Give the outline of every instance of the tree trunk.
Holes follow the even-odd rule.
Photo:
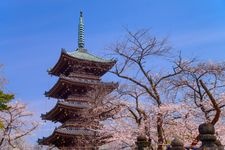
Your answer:
[[[162,125],[163,125],[162,115],[163,114],[159,113],[157,119],[157,126],[158,140],[158,149],[156,150],[163,150],[163,145],[162,145],[164,140],[163,139],[163,129]]]

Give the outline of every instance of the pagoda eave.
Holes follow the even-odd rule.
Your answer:
[[[65,114],[65,112],[73,111],[73,113],[78,112],[78,110],[80,110],[85,109],[91,107],[87,104],[79,103],[74,103],[76,102],[73,103],[64,101],[62,102],[59,101],[55,106],[55,107],[45,114],[42,114],[41,116],[43,120],[51,120],[57,122],[55,121],[64,122],[65,118],[66,117],[62,117],[63,115],[61,114]]]
[[[56,84],[47,92],[45,92],[45,96],[50,97],[56,98],[59,99],[63,99],[68,97],[63,96],[67,93],[71,92],[69,87],[74,87],[71,89],[75,89],[75,87],[79,88],[80,87],[86,87],[90,89],[94,89],[92,88],[100,86],[103,88],[105,88],[108,93],[112,91],[113,90],[118,87],[118,83],[110,82],[109,83],[105,82],[100,82],[91,80],[87,80],[75,78],[72,79],[68,77],[61,76],[58,80]]]
[[[41,145],[54,145],[58,147],[60,146],[57,146],[61,144],[63,139],[66,141],[75,141],[77,137],[78,138],[82,136],[83,137],[91,137],[96,136],[96,131],[95,131],[88,129],[69,128],[58,128],[54,130],[54,131],[50,136],[42,138],[43,139],[38,139],[38,143]]]
[[[99,62],[91,60],[87,60],[79,58],[74,57],[69,54],[66,50],[62,49],[61,52],[61,54],[57,62],[54,67],[48,70],[48,73],[52,75],[58,76],[64,72],[65,72],[65,69],[68,64],[70,65],[74,62],[76,63],[78,62],[86,64],[88,63],[93,65],[91,66],[98,66],[100,67],[102,71],[98,74],[101,76],[103,75],[115,65],[116,61],[117,60],[113,60],[104,62]],[[86,66],[85,64],[84,66]]]

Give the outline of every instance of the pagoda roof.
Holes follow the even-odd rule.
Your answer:
[[[68,52],[64,49],[61,50],[61,54],[59,59],[53,68],[49,69],[48,71],[50,74],[59,76],[63,71],[61,70],[66,69],[66,64],[68,67],[68,64],[66,63],[68,60],[73,61],[90,63],[91,64],[96,64],[92,66],[97,66],[102,65],[106,67],[101,67],[103,71],[102,72],[100,75],[102,75],[108,71],[108,70],[112,68],[112,67],[116,62],[116,60],[110,59],[111,60],[101,58],[92,54],[88,53],[87,50],[79,48],[77,50],[72,52]]]
[[[68,142],[73,140],[74,139],[78,136],[89,136],[87,137],[94,136],[96,133],[97,132],[91,129],[80,128],[72,127],[58,127],[60,128],[56,128],[51,135],[47,137],[43,137],[42,139],[38,139],[38,143],[42,145],[54,145],[58,147],[62,146],[59,144],[62,143],[63,140]],[[67,143],[68,145],[70,144],[68,143]]]
[[[111,60],[101,58],[92,54],[88,53],[87,50],[83,49],[79,49],[79,47],[76,51],[72,52],[66,52],[66,51],[64,52],[71,56],[78,59],[90,61],[97,62],[106,63],[110,63],[116,61],[111,59]]]
[[[74,78],[64,76],[60,76],[60,77],[55,85],[47,92],[45,92],[45,95],[48,97],[50,97],[62,99],[66,99],[67,97],[63,96],[66,94],[67,91],[70,95],[71,94],[70,91],[66,90],[65,87],[70,85],[71,86],[83,87],[100,86],[104,87],[110,92],[116,88],[118,87],[118,83],[110,82],[102,82],[95,80],[84,79]],[[62,95],[60,95],[60,92],[64,92],[64,94]]]
[[[89,129],[83,129],[72,127],[63,127],[65,128],[60,128],[55,131],[62,134],[70,135],[74,136],[75,135],[80,136],[78,135],[89,136],[93,136],[96,132],[96,131]]]
[[[42,119],[47,120],[51,120],[56,122],[57,121],[62,122],[66,121],[66,116],[64,116],[62,111],[73,111],[74,114],[75,112],[75,111],[83,109],[90,108],[90,107],[87,103],[77,102],[60,101],[58,101],[54,108],[53,107],[50,111],[45,114],[43,114],[41,115]]]

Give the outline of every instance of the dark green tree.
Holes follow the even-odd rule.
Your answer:
[[[1,89],[0,92],[0,111],[3,111],[9,109],[8,105],[6,104],[13,99],[14,99],[14,95],[12,94],[8,94],[4,93]],[[4,126],[1,120],[0,121],[0,128],[3,128]]]
[[[14,99],[14,95],[12,94],[6,94],[2,91],[0,89],[0,111],[7,110],[8,108],[7,103],[13,99]]]

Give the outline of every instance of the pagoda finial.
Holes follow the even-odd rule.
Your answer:
[[[81,10],[80,13],[79,21],[78,30],[78,49],[84,49],[84,27],[83,18],[83,14]]]

